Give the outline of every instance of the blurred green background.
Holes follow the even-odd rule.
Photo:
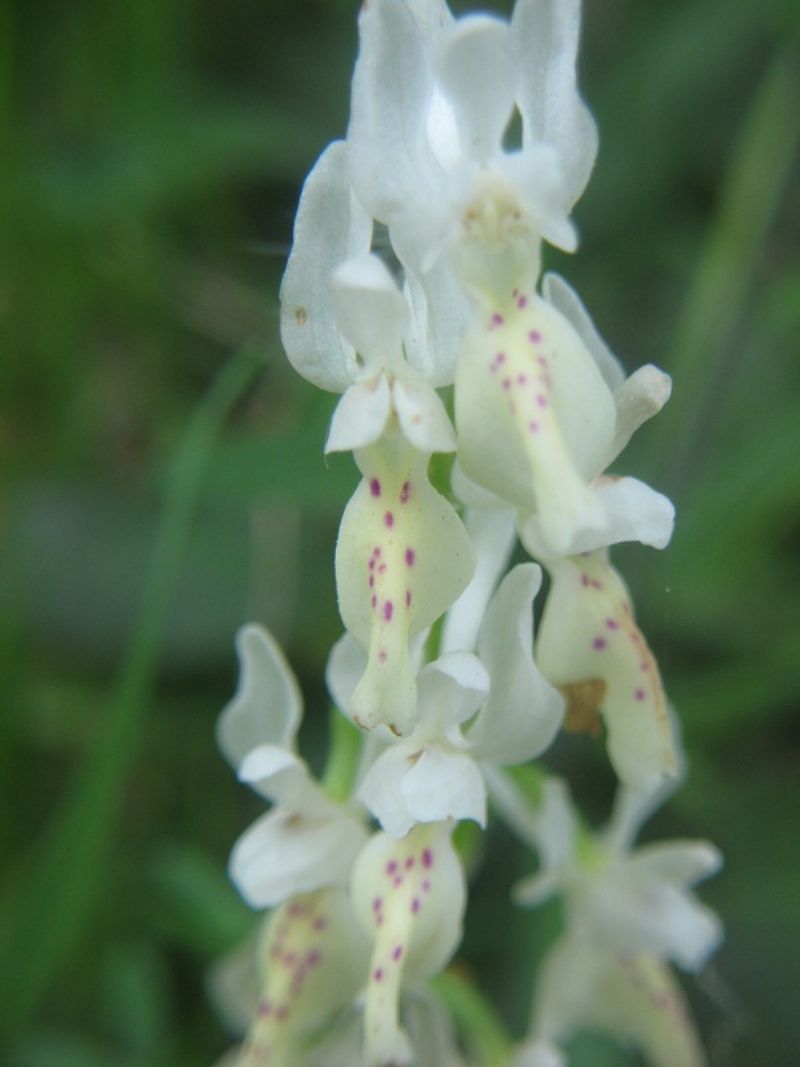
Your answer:
[[[2,547],[0,775],[0,1062],[11,1067],[178,1067],[210,1063],[229,1041],[205,1000],[206,971],[253,923],[224,876],[228,850],[262,806],[238,785],[214,747],[214,718],[236,684],[232,637],[241,622],[258,618],[278,632],[302,681],[310,713],[303,734],[317,766],[325,736],[323,661],[338,632],[331,557],[339,514],[356,480],[350,457],[321,458],[332,400],[291,374],[279,346],[277,294],[300,183],[322,147],[345,130],[356,37],[354,0],[9,0],[0,9],[0,543]],[[714,1066],[796,1064],[800,875],[798,719],[800,400],[796,338],[800,335],[800,201],[797,168],[800,73],[797,0],[586,0],[581,84],[602,130],[599,164],[576,214],[584,238],[577,257],[549,257],[577,286],[604,334],[629,368],[653,361],[675,374],[674,399],[617,464],[672,494],[679,510],[676,537],[667,552],[618,551],[681,719],[692,768],[688,783],[645,833],[710,837],[724,849],[728,866],[701,894],[727,921],[727,944],[690,993]],[[501,832],[491,842],[470,910],[464,960],[518,1034],[524,1028],[532,973],[548,934],[549,917],[510,911],[505,895],[510,880],[534,866]],[[605,760],[587,740],[557,746],[552,764],[570,771],[590,815],[602,818],[611,788]],[[573,1046],[578,1066],[636,1063],[607,1043],[581,1039]]]

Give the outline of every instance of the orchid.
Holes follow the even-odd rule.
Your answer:
[[[434,980],[458,947],[466,903],[465,875],[452,835],[467,819],[486,829],[488,806],[540,855],[540,872],[517,887],[517,900],[532,905],[557,892],[564,898],[565,929],[541,965],[529,1036],[516,1052],[516,1067],[562,1067],[564,1042],[580,1027],[596,1027],[636,1044],[656,1067],[701,1067],[702,1053],[669,964],[697,970],[721,938],[719,922],[688,890],[720,865],[717,850],[701,841],[631,847],[643,817],[677,782],[679,755],[675,725],[654,656],[635,620],[627,588],[608,560],[608,546],[630,540],[663,549],[671,537],[675,512],[669,500],[640,481],[607,473],[638,428],[667,403],[671,379],[653,365],[626,376],[573,289],[555,274],[539,279],[542,240],[572,252],[578,242],[570,214],[589,177],[598,144],[594,124],[577,91],[575,64],[580,18],[579,0],[519,0],[509,23],[489,14],[454,18],[443,0],[371,0],[363,5],[348,134],[323,152],[303,187],[282,293],[282,341],[294,369],[320,388],[339,394],[324,451],[352,451],[361,479],[342,515],[335,552],[337,600],[345,632],[328,657],[327,684],[336,706],[323,788],[295,750],[302,705],[297,682],[274,639],[257,625],[240,630],[241,684],[219,720],[219,743],[240,778],[273,804],[234,846],[229,872],[248,904],[273,909],[257,947],[259,993],[241,969],[234,999],[249,1009],[248,1037],[232,1061],[239,1067],[449,1067],[511,1060],[511,1041],[465,987]],[[620,790],[607,830],[591,835],[580,824],[562,783],[527,765],[548,749],[559,729],[600,731],[600,715]],[[513,564],[516,538],[549,572],[550,587],[534,649],[533,603],[544,573],[536,561]],[[454,424],[437,388],[453,385]],[[429,469],[435,453],[457,453],[452,463]]]
[[[602,713],[608,732],[608,753],[619,779],[634,787],[655,788],[663,777],[677,774],[677,758],[669,709],[657,663],[634,618],[628,591],[603,549],[576,557],[545,561],[553,580],[538,635],[537,658],[545,677],[567,697],[567,727],[599,733],[598,710]]]
[[[541,236],[566,250],[574,250],[577,238],[567,216],[588,180],[598,145],[594,123],[577,92],[575,70],[580,14],[576,0],[520,0],[509,23],[483,14],[454,19],[443,0],[404,2],[397,0],[375,0],[363,8],[359,21],[360,49],[354,74],[348,139],[351,173],[358,196],[374,217],[387,225],[399,259],[419,273],[431,271],[449,248],[471,241],[476,217],[507,215],[528,246],[536,246]],[[516,110],[522,118],[521,148],[506,150],[503,137]],[[492,264],[476,264],[482,276]]]
[[[238,632],[237,645],[241,666],[241,681],[236,695],[223,711],[218,724],[218,739],[221,748],[241,779],[274,804],[271,811],[257,820],[242,836],[233,848],[229,873],[247,901],[255,907],[274,906],[300,893],[347,882],[354,857],[368,836],[360,816],[346,806],[333,803],[310,775],[305,763],[293,752],[303,708],[297,682],[274,639],[261,627],[250,625]]]
[[[369,653],[366,668],[352,699],[353,719],[367,730],[383,722],[397,734],[407,734],[417,722],[416,684],[409,654],[409,638],[429,626],[456,600],[472,576],[475,558],[467,533],[452,506],[431,486],[427,476],[428,456],[413,449],[399,433],[392,433],[373,446],[355,453],[363,478],[343,515],[336,552],[336,573],[340,612],[346,627]]]
[[[336,141],[323,153],[305,183],[295,226],[295,238],[281,289],[283,345],[295,369],[317,386],[343,395],[335,411],[325,451],[360,449],[379,440],[393,414],[410,443],[424,452],[455,450],[455,435],[443,405],[432,386],[447,380],[437,363],[441,347],[453,348],[455,342],[447,339],[455,327],[444,299],[440,316],[432,318],[425,290],[409,275],[402,293],[382,261],[370,251],[374,223],[353,194],[347,175],[347,145]]]
[[[464,339],[456,380],[456,417],[459,435],[459,461],[466,476],[528,516],[544,555],[563,556],[633,538],[662,548],[671,534],[673,508],[667,499],[633,478],[611,479],[601,477],[642,422],[658,412],[670,395],[670,379],[655,367],[645,366],[626,379],[619,362],[612,356],[573,290],[558,275],[546,275],[541,295],[515,287],[488,303],[474,319]]]
[[[668,968],[669,960],[688,970],[698,970],[720,942],[721,930],[716,916],[691,896],[689,887],[720,869],[721,854],[706,842],[671,842],[630,849],[640,824],[661,796],[655,791],[621,789],[613,817],[605,833],[590,837],[580,828],[562,782],[551,779],[543,788],[542,811],[531,814],[532,833],[538,838],[542,863],[541,872],[517,886],[516,897],[520,903],[539,904],[557,891],[565,897],[565,931],[542,966],[535,1003],[531,1037],[518,1062],[519,1067],[558,1061],[557,1046],[579,1026],[598,1027],[638,1044],[655,1067],[699,1065],[704,1061],[680,992]]]
[[[364,1058],[368,1067],[412,1063],[411,1044],[398,1021],[400,987],[421,982],[442,969],[460,940],[465,893],[462,867],[451,843],[452,824],[435,823],[415,827],[400,841],[381,833],[375,835],[358,857],[353,876],[352,893],[354,911],[372,939],[373,947],[364,1010]]]

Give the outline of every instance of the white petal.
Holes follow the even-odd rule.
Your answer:
[[[656,788],[665,777],[675,777],[679,768],[670,718],[658,666],[634,618],[627,589],[603,552],[594,552],[570,559],[546,562],[553,580],[538,631],[537,661],[546,678],[564,692],[576,729],[591,722],[596,710],[603,714],[608,730],[607,740],[609,757],[622,783],[645,792]],[[583,706],[590,697],[593,705]]]
[[[398,434],[384,439],[355,456],[365,477],[345,510],[336,549],[336,573],[339,607],[345,625],[368,651],[368,666],[351,699],[354,720],[368,730],[383,722],[398,733],[409,733],[416,720],[416,684],[408,637],[432,624],[461,593],[474,571],[474,554],[460,519],[446,500],[432,488],[427,476],[427,455],[417,452]]]
[[[628,541],[636,541],[661,550],[670,542],[674,524],[675,508],[667,497],[634,478],[604,478],[599,478],[594,487],[607,516],[608,526],[607,545]],[[599,546],[590,543],[580,546],[579,551],[587,551]]]
[[[500,576],[507,566],[516,537],[515,513],[508,509],[481,510],[473,508],[465,512],[464,522],[477,556],[475,573],[468,587],[446,614],[439,647],[442,653],[458,650],[472,651],[476,643],[478,630],[483,620],[487,606]]]
[[[247,1036],[245,1062],[280,1067],[308,1066],[305,1048],[313,1034],[331,1020],[336,1011],[352,1000],[362,982],[369,959],[369,945],[342,889],[337,887],[296,895],[273,913],[259,947],[260,967],[262,974],[259,1003]]]
[[[609,465],[625,447],[637,429],[646,421],[660,411],[669,399],[671,392],[671,377],[652,365],[645,365],[632,374],[627,380],[614,390],[614,400],[617,412],[617,418],[615,436],[604,466]]]
[[[391,409],[391,393],[386,376],[382,373],[368,381],[363,381],[349,387],[336,406],[324,452],[347,451],[365,447],[377,441],[384,432]]]
[[[432,822],[453,819],[457,821],[472,819],[484,828],[486,824],[486,790],[480,770],[472,757],[465,754],[447,752],[431,746],[425,750],[403,779],[401,789],[409,811],[416,822]]]
[[[277,746],[261,745],[249,752],[240,765],[238,772],[239,780],[255,788],[261,795],[281,803],[288,803],[299,794],[307,777],[307,770],[304,762],[291,752]]]
[[[523,150],[530,144],[544,143],[554,145],[558,151],[563,173],[565,200],[570,207],[583,191],[594,163],[597,150],[597,133],[594,121],[579,96],[576,83],[575,63],[580,27],[580,0],[518,0],[512,17],[511,28],[515,66],[519,76],[518,103],[523,119]]]
[[[536,814],[538,818],[530,820],[530,833],[535,839],[540,856],[540,871],[514,886],[514,899],[520,903],[537,904],[549,898],[558,886],[563,884],[564,872],[573,864],[577,845],[578,828],[569,795],[564,782],[553,777],[544,783],[541,809]]]
[[[706,1058],[700,1045],[681,990],[667,965],[660,958],[644,955],[624,955],[599,961],[593,975],[595,994],[588,1003],[582,1022],[587,1028],[605,1031],[640,1050],[644,1062],[657,1067],[706,1067]]]
[[[365,840],[366,834],[360,823],[333,810],[329,817],[314,816],[279,809],[261,817],[238,840],[231,854],[229,870],[230,876],[249,905],[256,908],[273,906],[298,893],[343,882],[347,879],[355,855]]]
[[[400,291],[383,262],[372,253],[346,260],[335,270],[331,279],[331,290],[337,324],[342,335],[353,347],[368,371],[397,366],[402,362],[402,339],[408,323],[409,309]]]
[[[440,56],[438,68],[439,82],[448,96],[456,114],[461,138],[470,156],[484,162],[501,148],[503,134],[511,116],[514,101],[515,75],[511,60],[508,23],[482,14],[459,18]]]
[[[419,676],[419,715],[424,721],[421,725],[421,731],[427,733],[433,728],[441,735],[446,734],[449,729],[465,721],[472,716],[484,700],[490,688],[490,677],[482,662],[474,655],[464,652],[453,652],[444,655],[425,667]]]
[[[392,392],[394,404],[403,433],[409,442],[420,451],[426,453],[455,451],[457,447],[456,436],[442,400],[431,387],[420,381],[416,381],[409,375],[396,377]]]
[[[326,684],[335,703],[342,712],[349,713],[352,694],[366,667],[367,659],[365,651],[350,633],[346,632],[334,645],[329,656],[326,668]]]
[[[405,264],[405,292],[411,308],[411,320],[406,337],[406,357],[409,364],[431,385],[437,387],[452,385],[460,343],[469,314],[467,299],[446,258],[442,259],[420,276],[414,271],[412,263]]]
[[[353,874],[352,895],[354,909],[365,929],[372,935],[374,945],[365,1005],[365,1058],[372,1067],[381,1064],[410,1062],[409,1040],[399,1026],[398,1010],[401,985],[429,978],[444,966],[458,943],[465,899],[464,873],[450,841],[451,828],[444,824],[417,826],[399,842],[385,834],[376,834],[358,856]]]
[[[426,204],[436,186],[437,168],[426,138],[427,113],[433,90],[432,52],[435,45],[406,4],[390,1],[363,5],[359,20],[359,52],[352,83],[351,116],[347,134],[352,178],[362,201],[376,219],[387,223],[401,214]]]
[[[347,258],[368,252],[372,234],[372,220],[356,200],[351,189],[347,166],[347,150],[344,142],[334,142],[322,155],[306,180],[301,196],[295,223],[293,244],[281,287],[281,338],[289,360],[300,375],[322,388],[341,393],[355,379],[358,369],[353,348],[341,338],[335,319],[330,289],[331,275],[336,267]]]
[[[596,888],[589,899],[586,917],[601,940],[615,950],[636,952],[640,951],[651,952],[663,958],[670,958],[687,970],[698,970],[718,946],[722,937],[722,927],[714,913],[701,905],[687,893],[672,886],[642,878],[635,881],[625,869],[603,889]]]
[[[383,830],[392,837],[402,838],[414,825],[415,819],[410,813],[406,800],[401,788],[404,777],[411,766],[410,757],[420,755],[413,751],[405,741],[390,746],[375,760],[358,789],[358,798],[378,820]]]
[[[722,855],[716,847],[706,841],[674,841],[647,845],[639,849],[628,861],[627,866],[636,876],[648,877],[659,881],[672,882],[678,885],[691,885],[716,873],[721,868],[723,861]]]
[[[259,935],[254,932],[232,950],[213,963],[207,976],[206,987],[213,1007],[231,1033],[240,1037],[246,1033],[249,1022],[257,1008],[259,992],[259,981],[256,963],[258,939]]]
[[[491,316],[476,316],[466,333],[457,372],[455,404],[459,444],[459,461],[467,476],[514,506],[536,513],[550,552],[556,556],[568,551],[577,532],[605,528],[605,518],[587,483],[596,473],[597,454],[605,454],[613,437],[615,414],[612,396],[588,350],[566,320],[538,296],[522,294],[513,302]]]
[[[260,626],[252,624],[239,629],[236,640],[241,674],[236,695],[221,713],[217,725],[217,741],[225,757],[236,769],[251,749],[262,744],[290,748],[293,744],[302,713],[302,700],[296,679],[279,647],[270,633]]]
[[[561,276],[553,272],[549,272],[544,275],[542,283],[542,293],[545,300],[569,321],[595,360],[604,380],[613,393],[625,382],[625,373],[621,363],[613,354],[598,332],[585,306],[576,292]]]
[[[591,484],[590,491],[603,516],[603,525],[593,529],[584,527],[575,529],[566,549],[566,555],[574,556],[624,542],[634,541],[659,549],[664,548],[670,541],[674,526],[675,510],[670,500],[635,478],[601,476]],[[530,553],[544,560],[551,555],[539,517],[535,514],[524,517],[520,526],[520,538]]]
[[[539,754],[550,745],[561,724],[563,716],[563,699],[544,678],[533,661],[533,600],[541,584],[541,570],[535,563],[519,564],[503,580],[490,605],[478,639],[478,652],[491,677],[491,691],[468,735],[476,753],[483,760],[505,764],[526,762]]]

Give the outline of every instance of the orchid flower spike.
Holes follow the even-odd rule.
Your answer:
[[[248,903],[257,909],[276,905],[298,894],[347,882],[354,858],[368,836],[359,812],[332,802],[311,776],[305,763],[295,754],[295,741],[302,714],[302,702],[297,682],[275,640],[265,629],[251,624],[238,631],[237,648],[241,665],[241,677],[237,694],[220,715],[217,733],[221,749],[241,779],[274,804],[271,811],[257,820],[236,842],[230,860],[230,876]]]
[[[705,1061],[681,993],[668,965],[671,960],[689,971],[699,970],[722,939],[718,918],[693,897],[689,887],[720,869],[721,855],[710,843],[698,841],[658,843],[631,850],[632,838],[657,797],[654,791],[621,789],[614,815],[605,833],[590,836],[578,824],[563,783],[553,779],[544,785],[542,811],[533,819],[543,865],[539,873],[516,887],[517,901],[536,905],[557,891],[565,895],[565,931],[543,963],[537,985],[531,1034],[516,1062],[516,1067],[564,1063],[557,1047],[578,1028],[597,1028],[637,1044],[653,1067],[700,1067]]]

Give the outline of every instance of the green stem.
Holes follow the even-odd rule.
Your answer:
[[[21,1032],[54,978],[88,930],[109,875],[123,796],[138,752],[147,712],[150,708],[164,625],[176,586],[208,460],[229,412],[254,378],[261,362],[248,346],[232,359],[220,374],[192,417],[169,474],[166,496],[135,627],[110,702],[100,738],[87,757],[63,803],[28,858],[28,864],[7,896],[0,942],[0,1036]]]
[[[474,1053],[478,1067],[508,1067],[511,1056],[511,1040],[499,1015],[478,989],[453,967],[432,980],[431,985],[433,991],[445,1005],[459,1030]]]
[[[330,714],[329,746],[327,759],[321,782],[323,788],[332,801],[342,803],[349,799],[357,771],[363,738],[362,732],[351,723],[349,719],[336,708],[332,708]]]

